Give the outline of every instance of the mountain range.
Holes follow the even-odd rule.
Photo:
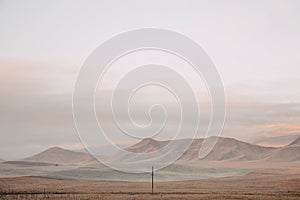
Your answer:
[[[248,143],[237,140],[236,139],[220,137],[211,152],[204,158],[199,161],[198,155],[201,145],[204,139],[194,139],[192,143],[185,153],[181,157],[179,160],[192,162],[211,161],[242,161],[261,160],[273,162],[287,162],[300,161],[300,136],[291,143],[283,147],[267,147]],[[67,164],[77,164],[91,162],[94,160],[93,156],[87,153],[73,151],[57,147],[53,147],[33,156],[23,159],[23,161],[44,163]],[[146,153],[158,150],[169,143],[171,141],[160,141],[150,138],[146,138],[138,143],[124,149],[136,153]],[[176,140],[174,145],[181,145],[186,139]]]

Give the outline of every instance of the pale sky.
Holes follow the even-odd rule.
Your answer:
[[[0,159],[16,159],[33,154],[52,146],[59,146],[71,149],[79,149],[83,148],[77,136],[72,116],[71,106],[73,85],[81,65],[92,51],[103,42],[115,35],[130,30],[149,27],[173,30],[183,34],[194,40],[204,49],[214,62],[223,80],[227,98],[228,115],[222,136],[232,137],[250,142],[254,142],[269,137],[279,137],[300,134],[300,55],[300,1],[294,0],[218,1],[71,1],[9,1],[0,0],[0,131]],[[173,61],[174,65],[181,65],[180,61]]]

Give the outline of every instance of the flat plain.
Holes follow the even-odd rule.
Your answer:
[[[0,199],[92,199],[182,199],[300,199],[300,174],[287,173],[283,172],[276,173],[264,171],[256,171],[245,176],[207,179],[192,181],[164,182],[157,182],[154,186],[154,194],[151,194],[151,182],[123,182],[101,181],[67,180],[62,180],[32,177],[1,178],[0,181],[1,192]]]

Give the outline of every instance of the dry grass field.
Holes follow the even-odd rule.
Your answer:
[[[4,178],[0,179],[1,194],[0,199],[90,199],[178,199],[268,199],[300,199],[300,174],[272,174],[264,172],[257,172],[241,177],[232,177],[211,179],[194,181],[172,182],[165,182],[155,183],[155,193],[151,195],[151,184],[147,182],[138,183],[134,182],[113,182],[81,181],[47,179],[34,177]]]

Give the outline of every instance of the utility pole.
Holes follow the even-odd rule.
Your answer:
[[[153,195],[154,183],[154,178],[153,165],[152,167],[152,193]]]

